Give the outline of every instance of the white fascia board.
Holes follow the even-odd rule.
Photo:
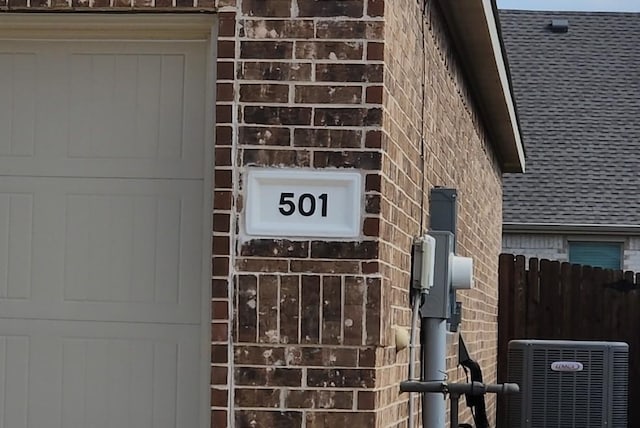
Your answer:
[[[483,0],[483,9],[490,34],[495,63],[498,71],[503,94],[510,120],[518,157],[522,172],[525,170],[525,153],[518,124],[517,116],[509,79],[506,63],[503,55],[502,44],[498,31],[491,0]]]
[[[531,223],[503,222],[503,234],[515,233],[532,234],[557,233],[570,234],[591,234],[614,235],[640,235],[640,225],[620,224],[585,224],[569,223],[565,224],[561,223]]]
[[[152,40],[208,40],[211,36],[216,20],[216,15],[212,13],[197,12],[193,13],[142,13],[131,10],[127,13],[101,13],[97,12],[87,13],[18,13],[10,12],[0,13],[0,39],[19,39],[23,40],[46,39],[68,39],[97,40],[101,39]]]

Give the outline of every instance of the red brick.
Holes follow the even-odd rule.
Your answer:
[[[384,43],[367,42],[367,60],[376,61],[384,61]]]

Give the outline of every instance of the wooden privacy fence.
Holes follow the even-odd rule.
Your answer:
[[[633,405],[640,396],[640,273],[617,271],[546,260],[530,259],[527,268],[524,256],[501,254],[499,262],[498,360],[498,382],[507,381],[507,364],[508,342],[513,339],[543,339],[620,341],[629,343],[629,427],[640,427],[640,406]],[[506,428],[505,403],[500,399],[498,410],[498,427]]]

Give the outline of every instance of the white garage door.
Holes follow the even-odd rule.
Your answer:
[[[203,241],[203,158],[206,55],[205,42],[115,41],[0,41],[0,426],[10,428],[134,428],[155,427],[188,428],[200,426]]]

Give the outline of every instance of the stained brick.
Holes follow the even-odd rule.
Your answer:
[[[309,16],[310,17],[316,16],[321,17],[340,16],[355,17],[363,17],[363,0],[338,0],[334,1],[318,0],[298,0],[299,15],[305,17]]]
[[[295,54],[297,59],[308,59],[355,60],[361,60],[363,57],[363,42],[318,42],[309,41],[307,42],[297,42]]]
[[[324,276],[322,282],[322,344],[338,344],[342,343],[342,319],[341,321],[343,303],[342,300],[342,286],[340,277]]]
[[[357,168],[363,169],[376,170],[380,168],[381,164],[381,154],[377,152],[337,151],[324,151],[322,152],[316,152],[314,159],[314,167],[322,167]]]
[[[257,277],[253,275],[240,275],[237,280],[237,297],[238,301],[236,314],[238,326],[237,329],[237,341],[242,342],[256,342],[257,336]]]
[[[235,412],[235,427],[240,428],[295,428],[302,427],[302,412],[290,411],[269,411],[247,410],[240,410]],[[218,428],[217,424],[212,426]],[[260,2],[265,0],[256,0]]]
[[[286,41],[243,41],[240,48],[241,54],[241,58],[256,59],[285,59],[292,58],[293,54],[293,43]]]
[[[352,20],[320,20],[316,25],[316,37],[322,39],[365,39],[367,31],[368,23],[364,21]]]
[[[382,82],[383,78],[383,69],[382,65],[378,64],[332,63],[328,64],[316,64],[316,80],[328,82],[368,82],[375,83]]]
[[[252,365],[281,366],[285,364],[284,348],[275,346],[271,347],[247,345],[238,344],[234,348],[234,362],[239,365]]]
[[[323,390],[288,390],[285,394],[285,406],[289,408],[318,409],[351,409],[353,405],[353,397],[354,393],[350,391]]]
[[[359,273],[359,265],[357,262],[349,261],[329,261],[307,260],[291,260],[291,272],[314,273],[327,273],[331,274],[342,273]]]
[[[280,128],[271,126],[267,127],[257,127],[241,126],[239,129],[239,138],[240,144],[251,145],[278,146],[286,146],[290,145],[290,130],[287,128]]]
[[[362,101],[362,87],[356,86],[326,86],[296,86],[295,91],[295,102],[303,104],[317,103],[322,104],[360,104]]]
[[[287,272],[289,263],[287,260],[262,259],[248,258],[239,258],[236,262],[236,267],[239,271],[250,272]]]
[[[276,107],[254,106],[246,106],[244,109],[244,119],[245,123],[279,125],[309,125],[311,122],[312,109],[307,107]]]
[[[276,389],[258,389],[236,388],[234,392],[234,402],[237,407],[264,407],[268,408],[270,407],[275,408],[280,406],[280,390]]]
[[[246,256],[273,257],[277,257],[281,258],[290,257],[303,258],[308,257],[308,242],[304,241],[295,241],[280,239],[254,239],[243,244],[241,251],[241,255]]]
[[[371,388],[375,386],[375,370],[371,369],[307,369],[307,385],[313,387],[343,387],[366,388]]]
[[[246,386],[288,386],[290,387],[301,386],[302,370],[298,369],[275,367],[235,367],[235,381],[237,385]]]
[[[242,12],[247,15],[251,16],[268,17],[288,17],[291,13],[291,0],[242,0]]]
[[[300,317],[300,307],[301,303],[300,294],[300,276],[296,275],[287,275],[280,278],[281,283],[280,294],[280,342],[288,344],[294,344],[299,343],[299,334],[298,325]]]
[[[263,84],[253,84],[249,85],[241,85],[240,90],[240,102],[265,102],[280,103],[288,101],[289,89],[289,85]]]
[[[314,129],[294,129],[294,146],[305,147],[318,147],[341,148],[356,148],[361,147],[362,131],[358,130],[324,129],[312,128]]]
[[[279,62],[248,62],[246,61],[241,63],[239,70],[239,77],[243,79],[250,80],[281,81],[307,81],[311,80],[311,64],[298,62],[287,63]]]
[[[297,167],[310,165],[310,157],[308,151],[300,150],[265,150],[257,149],[255,150],[243,149],[243,165],[261,165],[268,166],[272,165],[281,166],[295,166]]]
[[[271,19],[267,20],[243,20],[242,25],[241,36],[254,39],[276,39],[283,38],[308,39],[313,38],[314,30],[314,24],[312,20],[275,20]]]
[[[300,332],[301,338],[301,343],[318,343],[320,335],[319,313],[320,309],[320,278],[316,276],[306,276],[302,276],[301,299],[301,313],[305,315],[301,319],[301,328]]]
[[[360,108],[317,108],[315,113],[314,124],[317,126],[373,126],[382,124],[382,110],[378,108],[358,109]]]
[[[258,300],[259,304],[258,311],[258,325],[259,331],[258,338],[258,342],[265,343],[279,343],[279,331],[278,327],[279,309],[278,295],[279,289],[279,281],[277,276],[273,275],[260,275],[258,282]]]
[[[328,241],[313,241],[311,244],[311,257],[314,258],[351,259],[373,259],[378,257],[378,245],[377,241],[346,242],[338,241],[334,242]]]
[[[376,194],[369,194],[365,196],[365,212],[369,214],[380,214],[381,210],[381,199],[380,195]]]

